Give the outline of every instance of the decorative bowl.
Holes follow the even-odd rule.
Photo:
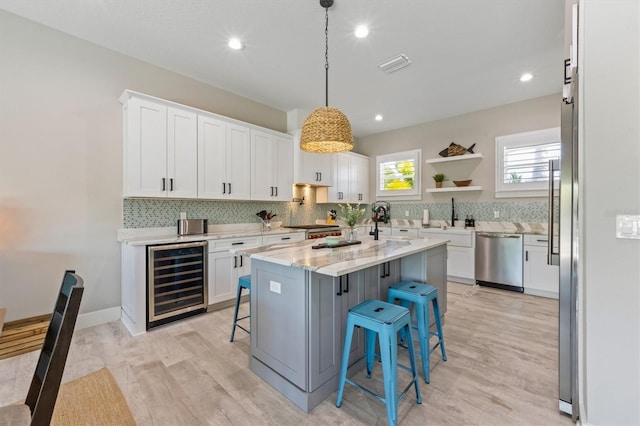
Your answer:
[[[470,178],[469,180],[453,181],[456,187],[460,187],[469,186],[472,181]]]
[[[333,246],[337,245],[340,241],[340,237],[334,236],[329,236],[325,238],[325,241],[328,246]]]

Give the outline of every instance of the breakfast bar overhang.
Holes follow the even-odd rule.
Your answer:
[[[401,280],[407,280],[428,283],[437,287],[442,316],[446,311],[447,240],[429,239],[382,238],[377,241],[367,235],[359,244],[344,247],[313,249],[319,243],[313,240],[271,245],[245,250],[235,250],[238,254],[250,256],[252,268],[251,303],[251,346],[250,369],[303,410],[309,412],[337,389],[347,313],[349,308],[368,299],[386,299],[389,287]],[[364,334],[358,329],[351,347],[350,364],[364,353]]]

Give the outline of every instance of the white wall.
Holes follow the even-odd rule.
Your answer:
[[[455,192],[456,199],[463,201],[495,201],[495,138],[499,136],[525,132],[560,126],[560,116],[561,94],[557,94],[488,109],[392,131],[369,136],[356,140],[355,151],[371,156],[374,165],[376,155],[405,151],[418,148],[422,148],[422,189],[434,188],[432,175],[441,171],[451,180],[473,179],[472,185],[480,185],[485,189],[481,192]],[[437,158],[440,151],[449,146],[452,141],[467,148],[475,143],[474,152],[483,154],[482,160],[435,166],[423,162],[429,158]],[[442,202],[451,197],[453,193],[422,193],[422,202]],[[376,175],[372,166],[370,178],[372,194],[375,194]]]
[[[0,11],[0,307],[7,307],[7,321],[50,312],[65,269],[75,269],[86,281],[81,313],[98,311],[120,306],[120,250],[115,231],[122,226],[122,117],[118,97],[127,88],[214,112],[281,131],[287,131],[285,113],[119,54]]]
[[[640,214],[640,3],[636,0],[584,0],[580,6],[584,14],[581,64],[582,91],[581,95],[582,117],[580,141],[582,154],[581,189],[582,230],[581,284],[583,315],[581,345],[584,350],[584,366],[583,391],[585,422],[592,425],[640,425],[640,240],[615,239],[615,214]]]

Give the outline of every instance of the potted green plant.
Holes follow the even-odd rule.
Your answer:
[[[445,179],[445,175],[442,173],[438,173],[434,175],[433,176],[433,180],[434,178],[436,188],[442,188],[442,183]]]
[[[359,203],[355,206],[353,206],[348,203],[345,205],[347,206],[339,204],[338,206],[340,207],[342,215],[339,219],[343,221],[347,224],[348,228],[345,233],[345,237],[347,241],[351,241],[355,240],[355,232],[354,228],[358,221],[364,216],[365,212],[365,208],[363,207],[361,208]]]

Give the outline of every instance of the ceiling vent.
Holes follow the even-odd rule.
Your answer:
[[[394,72],[410,65],[412,62],[404,53],[389,59],[379,64],[378,67],[383,71],[388,74]]]

